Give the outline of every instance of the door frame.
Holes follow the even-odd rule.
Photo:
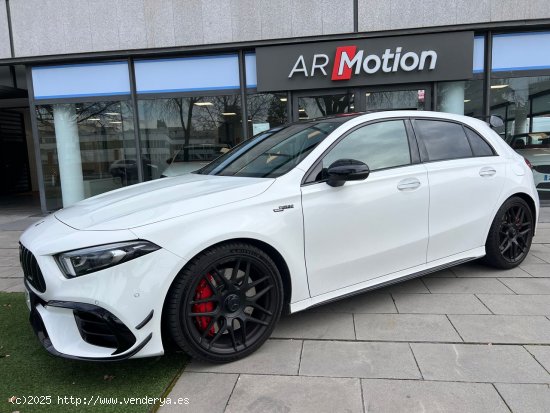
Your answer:
[[[399,91],[404,91],[425,90],[424,106],[426,110],[433,110],[433,96],[434,87],[433,83],[417,83],[413,84],[380,85],[370,86],[365,86],[349,88],[342,88],[307,90],[303,90],[290,92],[291,98],[290,100],[291,104],[290,113],[292,122],[299,121],[299,112],[298,99],[302,97],[315,97],[327,95],[343,95],[349,93],[354,94],[354,102],[355,110],[359,112],[364,112],[367,110],[366,105],[366,93],[392,92]]]

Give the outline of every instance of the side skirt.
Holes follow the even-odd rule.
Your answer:
[[[471,261],[481,258],[480,256],[475,256],[460,259],[412,273],[379,283],[363,288],[331,298],[317,302],[312,303],[308,305],[302,302],[291,304],[289,309],[288,314],[297,312],[323,305],[370,291],[382,288],[391,285],[412,279],[424,276],[428,274],[449,268]],[[312,301],[310,299],[303,301]]]

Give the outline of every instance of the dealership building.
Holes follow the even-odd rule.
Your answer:
[[[550,197],[550,1],[544,0],[147,0],[0,0],[0,196],[37,192],[44,213],[110,190],[197,168],[240,142],[277,125],[331,115],[372,110],[411,109],[449,112],[486,119],[493,114],[502,116],[505,126],[496,130],[504,140],[531,162],[542,203]]]

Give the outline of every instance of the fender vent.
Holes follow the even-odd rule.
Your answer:
[[[81,336],[84,341],[92,345],[115,349],[117,350],[112,354],[117,354],[125,351],[132,347],[136,341],[135,337],[125,325],[116,317],[107,311],[99,308],[89,311],[84,308],[73,310],[76,323]],[[81,307],[86,307],[82,304]]]

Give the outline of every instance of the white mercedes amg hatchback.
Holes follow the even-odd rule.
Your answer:
[[[21,236],[21,262],[25,273],[32,324],[40,341],[50,353],[66,357],[91,360],[116,360],[162,354],[169,339],[192,356],[213,362],[230,362],[254,352],[269,337],[283,310],[293,313],[324,302],[415,277],[482,257],[488,264],[504,269],[518,266],[527,256],[536,225],[539,207],[531,169],[486,123],[472,118],[433,112],[396,111],[344,116],[295,123],[245,141],[195,173],[143,183],[96,196],[59,211],[32,226]]]

